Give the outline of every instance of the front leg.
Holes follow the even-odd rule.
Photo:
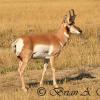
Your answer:
[[[44,69],[43,67],[42,77],[40,83],[40,87],[43,83],[43,81],[44,75],[48,66],[48,63],[49,59],[44,59]]]
[[[50,63],[53,75],[53,83],[54,87],[58,87],[56,82],[55,73],[54,62],[55,58],[56,57],[52,56],[50,58]]]

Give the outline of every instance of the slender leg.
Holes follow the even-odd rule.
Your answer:
[[[21,68],[23,62],[22,62],[20,59],[19,64],[18,72],[20,72]]]
[[[19,72],[22,85],[22,88],[26,93],[27,89],[25,87],[24,78],[23,77],[24,71],[28,61],[28,59],[23,59],[23,61],[20,61],[19,64],[18,72]]]
[[[51,56],[50,58],[50,62],[53,75],[53,85],[56,87],[58,87],[56,81],[55,77],[55,73],[54,62],[54,56]]]
[[[48,59],[45,59],[44,62],[44,66],[42,74],[42,77],[40,83],[40,87],[43,83],[43,81],[44,75],[48,66]]]

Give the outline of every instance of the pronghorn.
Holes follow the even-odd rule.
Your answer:
[[[40,58],[44,59],[44,68],[42,73],[42,77],[40,82],[40,86],[41,86],[43,82],[43,78],[47,68],[48,64],[49,61],[50,63],[53,75],[53,84],[56,88],[57,86],[57,85],[55,77],[55,73],[54,62],[55,58],[59,55],[62,49],[66,44],[67,40],[68,41],[70,34],[71,33],[80,35],[79,34],[83,32],[79,29],[81,28],[76,27],[75,24],[75,17],[76,17],[75,13],[73,9],[71,9],[67,15],[65,15],[59,29],[56,33],[51,34],[37,35],[36,34],[30,35],[24,35],[20,37],[17,39],[16,40],[16,41],[12,43],[12,48],[19,60],[19,65],[18,72],[19,72],[22,85],[22,89],[25,91],[27,91],[27,88],[26,90],[23,76],[25,68],[30,58]]]

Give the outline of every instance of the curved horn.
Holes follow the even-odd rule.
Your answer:
[[[70,11],[71,15],[70,20],[73,24],[74,23],[76,16],[74,10],[75,9],[71,9]]]
[[[76,16],[75,13],[74,9],[69,10],[71,11],[72,16]]]

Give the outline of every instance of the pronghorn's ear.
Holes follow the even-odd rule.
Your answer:
[[[70,20],[70,15],[68,14],[66,14],[63,19],[63,23],[70,23],[69,20],[70,22],[69,18]]]
[[[66,23],[66,21],[67,15],[65,15],[63,19],[63,22]]]

